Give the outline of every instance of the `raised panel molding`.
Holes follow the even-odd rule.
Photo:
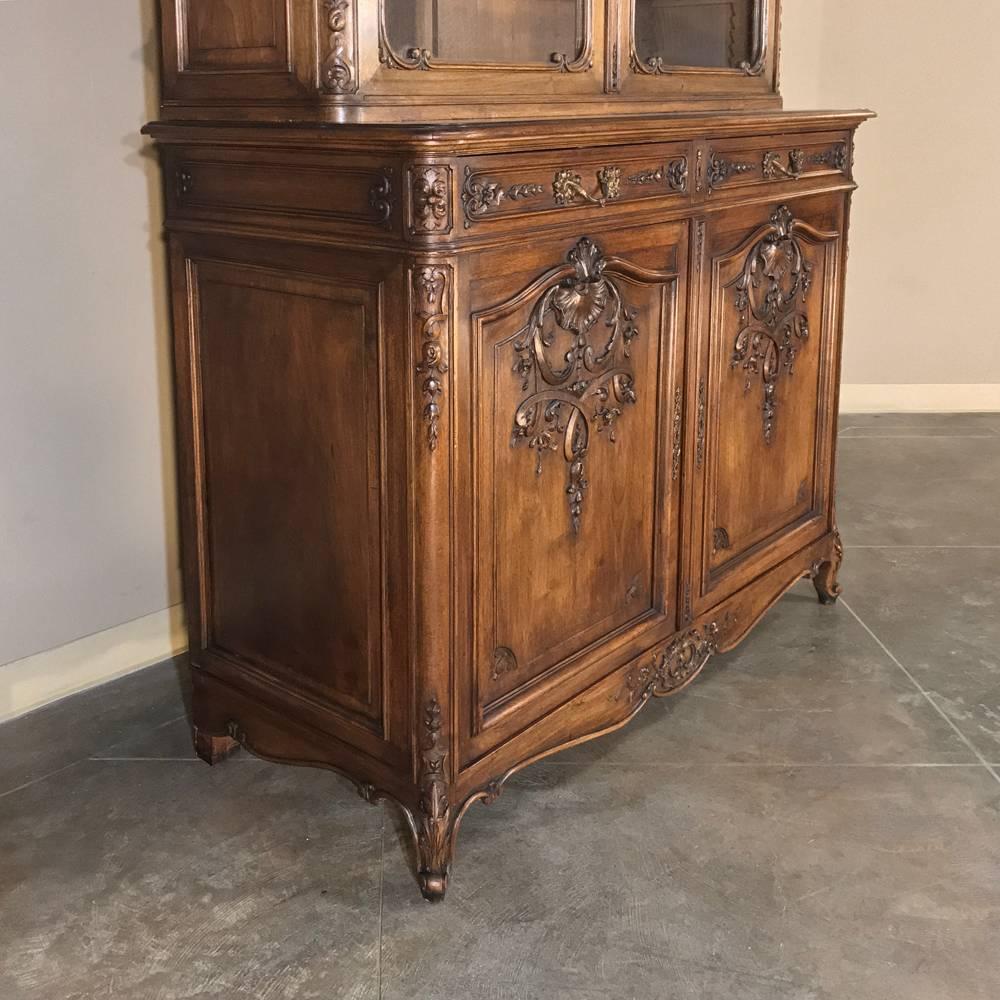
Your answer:
[[[217,0],[213,4],[197,3],[192,0],[178,0],[177,15],[181,26],[180,71],[186,73],[240,73],[291,71],[289,0]]]

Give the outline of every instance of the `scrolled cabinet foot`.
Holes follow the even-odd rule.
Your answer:
[[[194,727],[193,732],[194,749],[198,757],[210,765],[214,766],[228,757],[239,747],[239,743],[230,736],[226,735],[219,736],[210,734]]]
[[[838,580],[839,573],[842,565],[844,552],[839,532],[834,535],[833,551],[830,559],[818,562],[813,568],[812,578],[821,605],[834,605],[842,594],[843,590]]]

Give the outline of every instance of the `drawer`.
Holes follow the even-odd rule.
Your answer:
[[[584,151],[576,150],[517,156],[488,156],[464,160],[461,171],[461,216],[466,230],[501,220],[511,220],[543,213],[567,213],[641,205],[648,208],[651,202],[682,203],[690,198],[693,187],[693,143],[655,144],[651,143]]]
[[[700,155],[696,185],[700,193],[710,198],[715,192],[741,190],[752,187],[780,184],[794,184],[826,176],[850,178],[851,172],[850,136],[847,132],[768,135],[748,138],[728,139],[707,142]]]
[[[363,232],[394,227],[394,169],[390,163],[354,156],[336,156],[301,152],[269,151],[265,154],[242,151],[207,151],[194,148],[170,152],[165,159],[167,207],[171,218],[242,221],[257,215],[269,225],[293,224],[351,229]]]

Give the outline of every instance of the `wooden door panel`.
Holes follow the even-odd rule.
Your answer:
[[[775,547],[801,547],[824,531],[830,491],[828,475],[835,387],[830,374],[839,327],[839,277],[842,253],[840,208],[820,201],[737,211],[720,216],[710,224],[708,281],[710,286],[704,370],[707,403],[700,531],[699,607],[715,603],[776,557]]]
[[[483,257],[472,291],[472,339],[476,351],[475,468],[482,470],[475,488],[478,594],[474,664],[476,725],[487,725],[497,712],[586,661],[585,650],[617,633],[626,636],[664,621],[675,609],[675,506],[671,501],[675,385],[679,389],[682,306],[680,263],[685,252],[681,226],[557,242],[520,256],[514,267]]]

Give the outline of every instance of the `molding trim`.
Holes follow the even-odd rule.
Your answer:
[[[99,685],[183,653],[189,646],[182,605],[175,606],[42,652],[0,666],[0,722],[5,722],[65,697]]]
[[[943,412],[985,412],[1000,411],[1000,383],[987,384],[843,384],[841,388],[840,413]]]

